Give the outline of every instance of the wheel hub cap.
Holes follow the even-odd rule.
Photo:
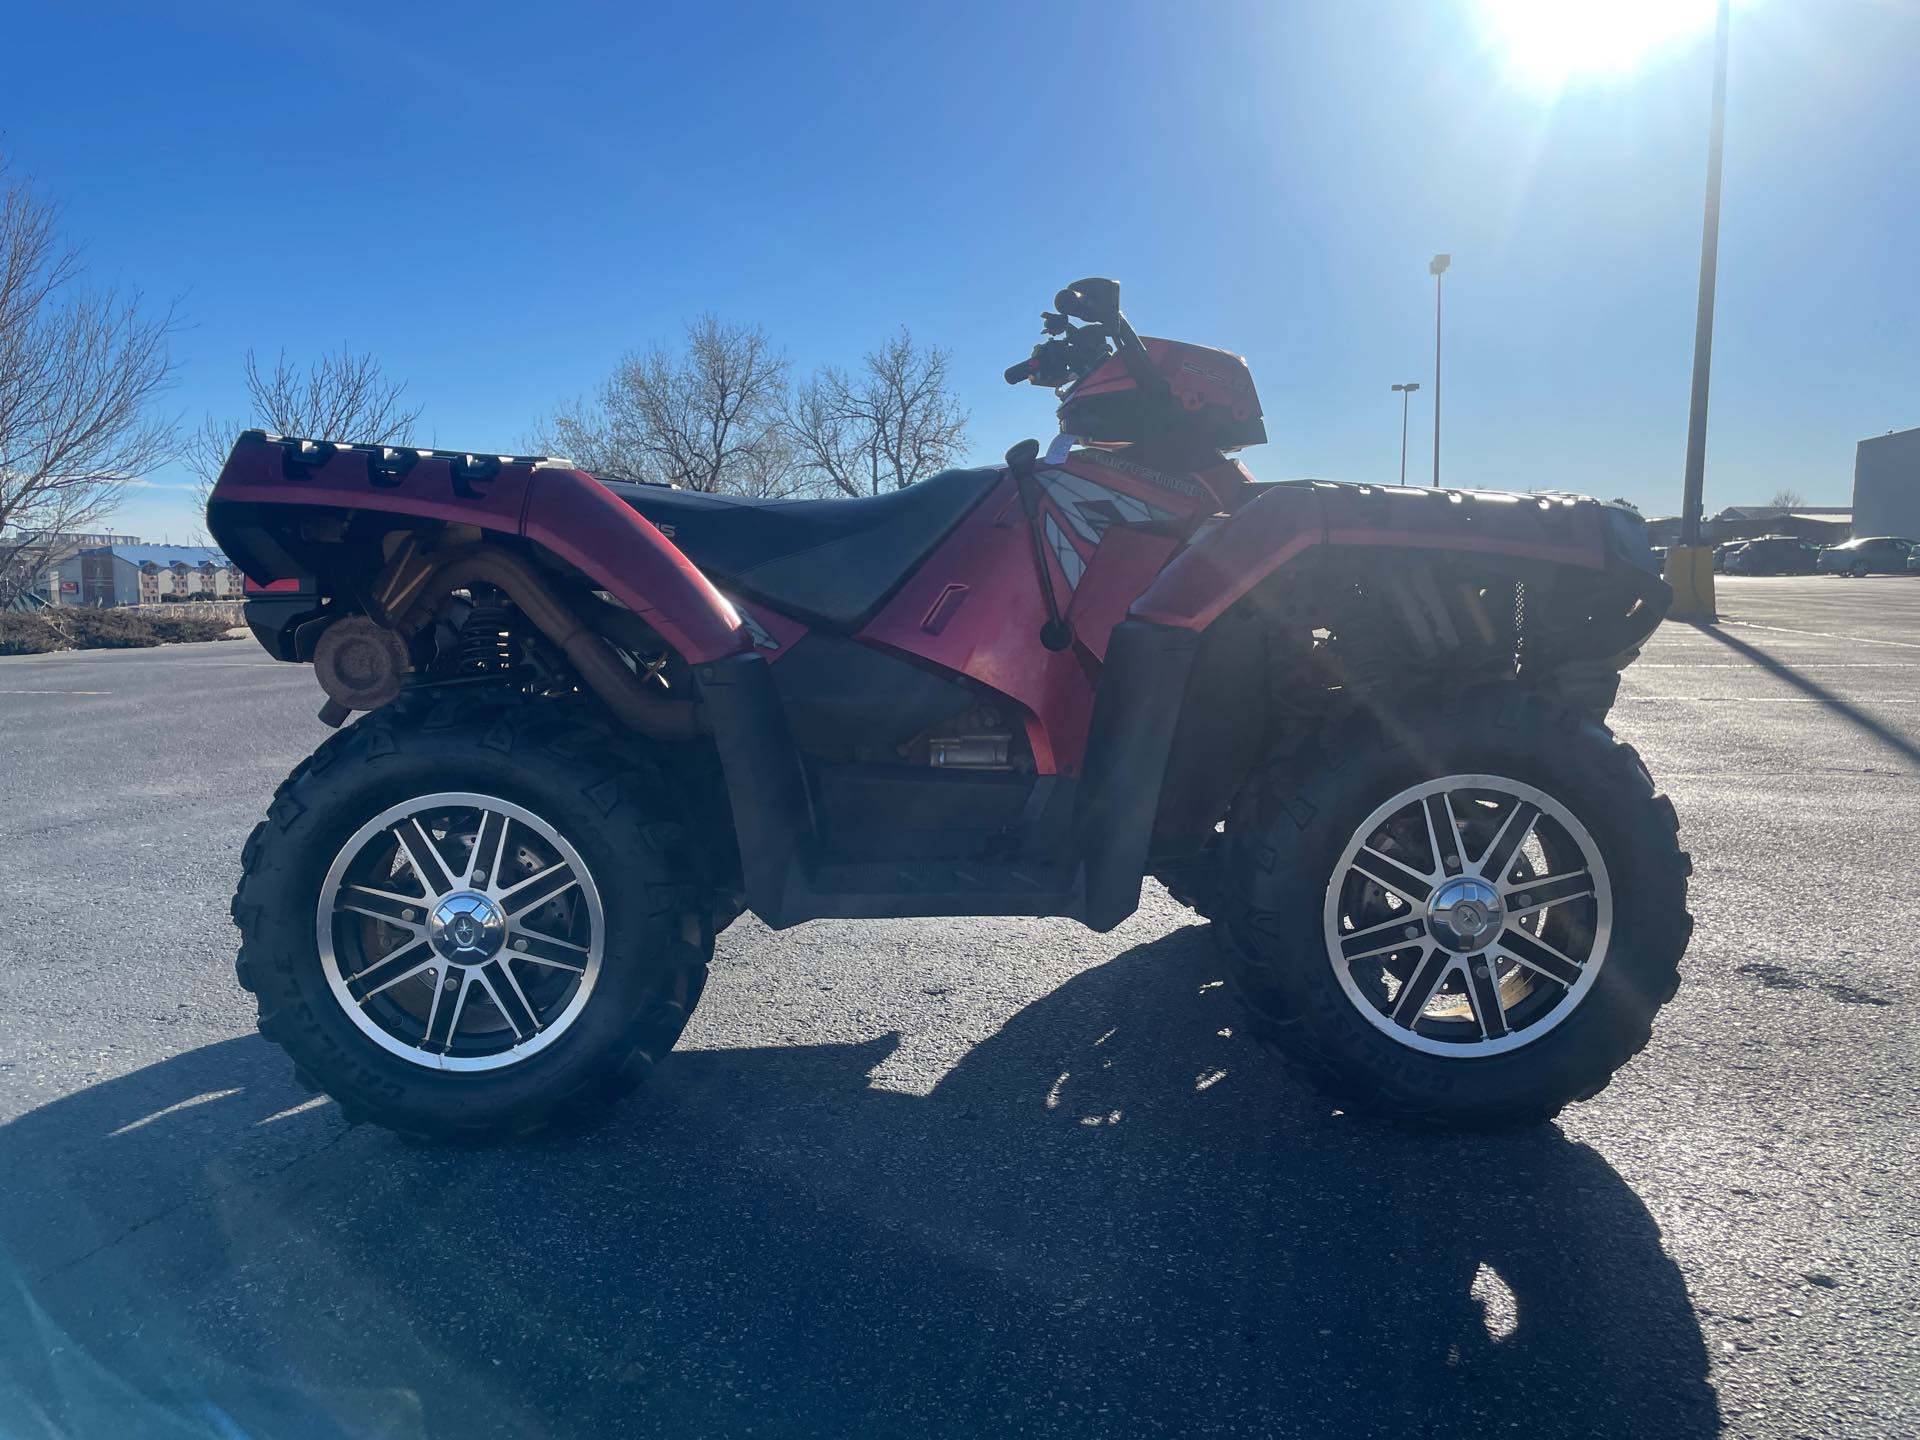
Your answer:
[[[459,964],[481,964],[501,950],[506,926],[505,915],[488,896],[472,891],[459,891],[445,898],[432,911],[428,926],[429,940],[435,951],[448,961]]]
[[[1463,953],[1478,950],[1499,934],[1504,922],[1504,910],[1499,896],[1491,884],[1477,877],[1461,876],[1436,888],[1429,903],[1428,917],[1434,936],[1447,948]]]

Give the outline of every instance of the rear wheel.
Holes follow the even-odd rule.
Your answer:
[[[1344,1105],[1423,1122],[1484,1127],[1548,1118],[1568,1102],[1593,1095],[1649,1039],[1654,1012],[1673,994],[1691,922],[1685,908],[1686,856],[1677,849],[1674,813],[1633,753],[1590,720],[1537,696],[1516,692],[1483,696],[1446,714],[1360,727],[1291,757],[1248,785],[1228,817],[1224,919],[1233,982],[1252,1012],[1255,1034]]]
[[[290,776],[246,846],[234,913],[243,935],[239,979],[258,998],[260,1029],[290,1054],[303,1081],[337,1099],[349,1114],[427,1140],[479,1140],[526,1132],[629,1090],[678,1038],[700,994],[713,941],[686,833],[671,818],[657,770],[623,738],[582,724],[555,706],[508,711],[377,712],[328,742]]]

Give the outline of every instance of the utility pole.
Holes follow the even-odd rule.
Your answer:
[[[1689,423],[1679,544],[1668,553],[1667,577],[1675,592],[1672,616],[1709,622],[1717,619],[1710,548],[1702,544],[1703,485],[1717,266],[1731,0],[1719,0],[1716,32],[1706,188]]]
[[[1432,484],[1438,488],[1440,481],[1440,432],[1442,302],[1442,277],[1450,264],[1451,256],[1443,253],[1435,255],[1430,263],[1429,270],[1436,280],[1436,333],[1434,383],[1433,473]]]
[[[1411,394],[1419,390],[1420,386],[1416,381],[1404,384],[1395,383],[1391,388],[1394,392],[1403,394],[1403,419],[1400,467],[1400,484],[1404,487],[1406,482],[1407,443],[1408,435],[1408,413]]]

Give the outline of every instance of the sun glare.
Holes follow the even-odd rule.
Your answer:
[[[1510,76],[1527,87],[1553,91],[1578,83],[1601,83],[1626,77],[1658,53],[1711,30],[1715,12],[1714,0],[1479,0],[1488,41]]]

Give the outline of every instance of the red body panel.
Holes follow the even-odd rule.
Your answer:
[[[1037,637],[1047,617],[1038,587],[1023,514],[1012,479],[1006,477],[936,550],[855,638],[964,674],[1010,699],[1024,711],[1037,769],[1042,773],[1077,773],[1093,698],[1093,666],[1073,648],[1055,653],[1042,648]]]
[[[588,475],[576,470],[544,467],[534,474],[521,532],[587,574],[657,629],[685,660],[698,664],[746,649],[749,642],[733,608],[700,570],[652,525]]]
[[[382,473],[372,464],[377,452],[369,447],[317,445],[301,452],[306,458],[290,461],[285,445],[252,433],[238,441],[210,498],[209,517],[218,539],[227,507],[299,505],[401,514],[470,525],[525,537],[548,548],[649,621],[690,663],[714,660],[747,648],[747,638],[731,607],[702,573],[656,529],[585,473],[526,459],[505,460],[484,480],[462,474],[462,457],[421,451],[404,473]]]
[[[1320,545],[1485,552],[1587,568],[1601,568],[1605,558],[1602,524],[1597,507],[1566,500],[1504,494],[1328,484],[1274,487],[1204,533],[1162,572],[1130,609],[1132,619],[1196,630],[1203,629],[1268,575],[1310,547]]]
[[[456,480],[452,456],[423,453],[405,474],[375,478],[369,464],[370,452],[343,446],[312,445],[312,461],[289,462],[280,442],[249,435],[237,442],[210,497],[210,504],[311,505],[412,515],[455,523],[466,523],[517,534],[533,470],[532,462],[501,464],[495,476],[484,481]]]
[[[1260,417],[1262,409],[1246,362],[1242,356],[1216,348],[1142,335],[1141,344],[1183,408],[1192,412],[1213,407],[1241,420]],[[1093,396],[1132,389],[1136,383],[1123,362],[1116,356],[1085,377],[1074,389],[1074,396]]]
[[[1027,524],[1014,483],[1007,477],[939,547],[856,638],[965,674],[1015,703],[1020,709],[1039,772],[1076,775],[1083,758],[1099,671],[1112,628],[1182,541],[1182,532],[1220,507],[1215,492],[1193,475],[1171,476],[1121,457],[1081,449],[1056,465],[1040,464],[1041,518],[1079,560],[1071,576],[1057,551],[1050,551],[1048,574],[1075,634],[1075,643],[1060,653],[1045,649],[1037,638],[1048,617],[1036,576]],[[1127,506],[1118,522],[1157,514],[1167,533],[1151,533],[1134,525],[1110,522],[1091,540],[1066,512],[1075,500],[1049,478],[1063,475],[1088,484],[1081,491],[1094,509]],[[1224,465],[1221,472],[1238,483],[1238,470]]]

